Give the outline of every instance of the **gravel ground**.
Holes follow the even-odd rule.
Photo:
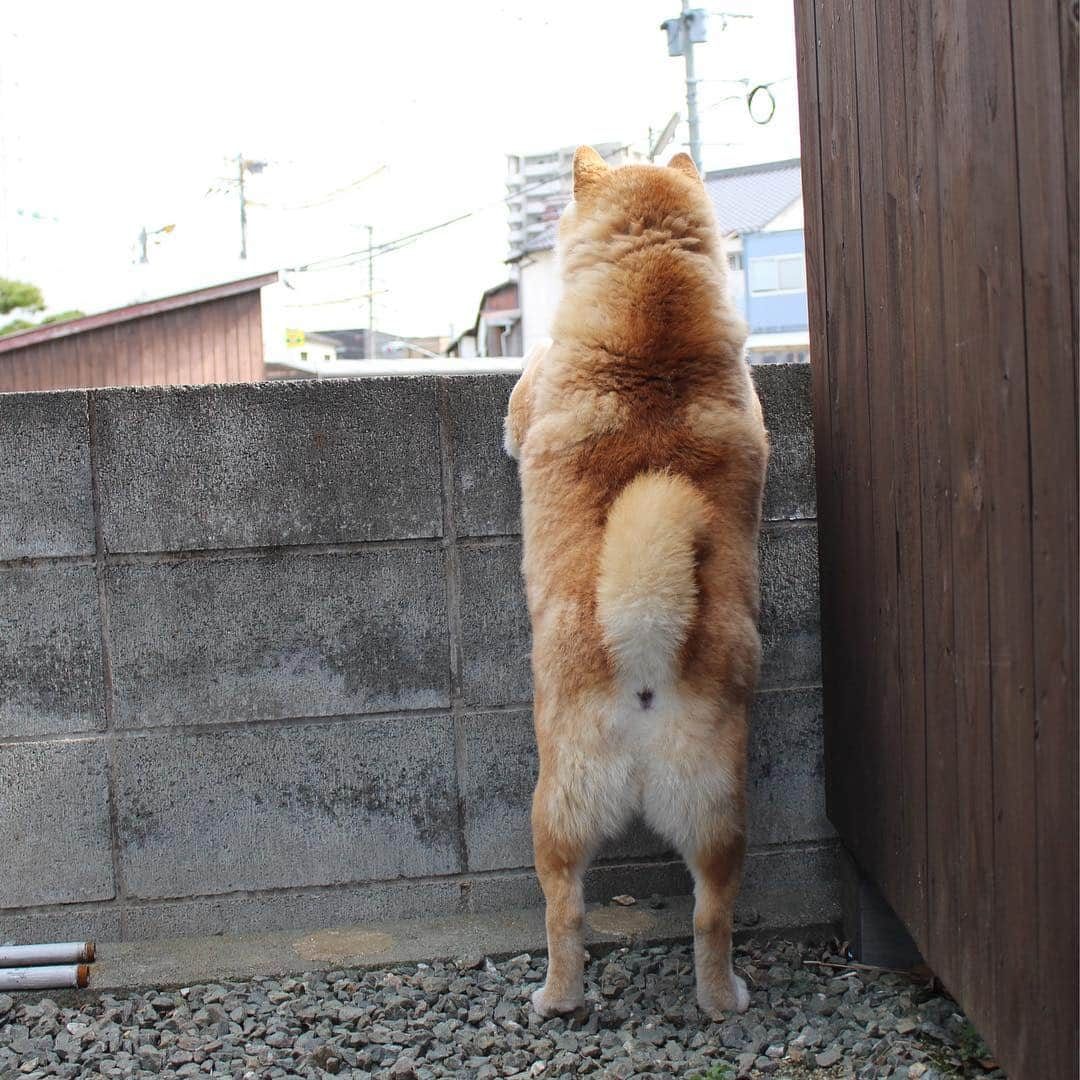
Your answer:
[[[527,1010],[528,994],[544,978],[545,960],[524,955],[499,963],[479,957],[474,963],[417,965],[379,972],[337,971],[313,975],[117,994],[0,995],[0,1078],[74,1077],[225,1076],[244,1078],[350,1076],[425,1080],[436,1077],[542,1077],[587,1074],[616,1078],[670,1076],[733,1080],[737,1077],[1002,1077],[955,1003],[921,978],[831,966],[842,962],[831,947],[773,942],[737,950],[736,964],[753,991],[750,1011],[717,1024],[708,1021],[693,1003],[692,954],[688,945],[621,949],[591,960],[587,973],[588,1015],[542,1022]]]

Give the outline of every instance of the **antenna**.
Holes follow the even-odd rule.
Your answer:
[[[681,120],[681,113],[675,112],[650,148],[648,155],[650,161],[654,160],[665,148],[670,143],[673,138],[678,125]]]

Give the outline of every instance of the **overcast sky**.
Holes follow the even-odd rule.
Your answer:
[[[377,325],[402,335],[444,334],[471,324],[482,289],[506,277],[505,153],[534,153],[580,142],[627,141],[644,148],[648,131],[686,107],[683,61],[668,57],[660,21],[678,12],[679,0],[545,0],[541,2],[306,0],[301,4],[223,0],[168,5],[104,0],[94,4],[40,0],[9,7],[0,28],[0,275],[30,278],[44,288],[52,309],[79,307],[89,311],[367,247],[368,223],[378,244],[472,210],[477,214],[375,260]],[[706,10],[753,13],[753,19],[709,17],[709,41],[697,49],[706,169],[798,155],[791,0],[719,0]],[[364,259],[341,272],[295,274],[295,324],[310,329],[366,325],[367,265]],[[249,181],[249,261],[239,262],[238,200],[230,178],[238,151],[268,165]],[[748,118],[738,79],[775,83],[776,115],[766,127]],[[133,262],[139,229],[176,225],[150,247],[148,265]],[[688,138],[684,122],[675,142]]]

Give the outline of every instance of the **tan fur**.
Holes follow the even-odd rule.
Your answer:
[[[747,1007],[747,992],[730,965],[731,917],[743,856],[746,716],[759,664],[757,536],[768,447],[760,409],[741,351],[746,329],[726,300],[725,263],[708,198],[690,159],[678,154],[668,168],[635,165],[612,171],[591,148],[575,155],[575,198],[559,226],[564,289],[552,329],[552,342],[536,352],[510,398],[506,446],[520,461],[526,592],[533,626],[534,714],[541,768],[532,810],[536,865],[548,903],[549,972],[533,1003],[543,1015],[575,1009],[582,1001],[582,874],[599,844],[639,813],[683,852],[696,880],[695,939],[699,1002],[709,1015]]]

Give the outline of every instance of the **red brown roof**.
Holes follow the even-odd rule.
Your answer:
[[[66,321],[28,329],[0,337],[0,353],[128,321],[258,290],[277,281],[277,271],[144,302]]]

